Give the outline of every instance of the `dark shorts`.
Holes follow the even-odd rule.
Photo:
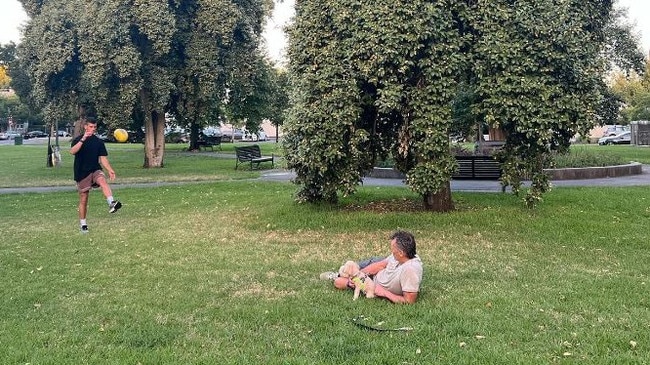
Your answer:
[[[387,257],[383,256],[380,257],[376,256],[378,257],[373,257],[357,262],[357,265],[358,263],[360,269],[362,269],[371,264],[376,263],[374,262],[379,262],[385,259]]]
[[[77,189],[79,193],[82,193],[90,191],[93,188],[99,187],[99,184],[97,182],[99,178],[106,178],[106,177],[102,170],[97,170],[83,179],[77,183]]]

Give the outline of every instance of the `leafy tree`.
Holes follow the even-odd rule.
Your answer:
[[[11,80],[6,70],[5,66],[1,65],[0,66],[0,89],[7,89],[10,85]]]
[[[603,31],[605,37],[602,52],[610,67],[615,67],[627,74],[634,72],[640,74],[644,72],[645,57],[644,53],[640,46],[640,36],[634,32],[634,28],[627,18],[628,14],[628,9],[613,9]]]
[[[244,125],[248,131],[257,131],[265,119],[271,120],[276,126],[284,123],[284,113],[288,106],[288,88],[286,72],[275,67],[272,62],[265,58],[260,56],[248,78],[240,78],[229,84],[228,102],[226,106],[228,119],[240,125]]]
[[[622,119],[624,123],[637,120],[650,120],[650,58],[645,63],[645,69],[641,75],[635,72],[626,73],[622,72],[616,72],[612,78],[611,87],[614,95],[624,101],[624,106],[622,112]]]
[[[290,68],[295,90],[292,96],[292,107],[285,132],[288,166],[296,170],[295,182],[301,185],[297,198],[307,201],[336,201],[338,192],[352,194],[365,172],[372,168],[375,159],[392,151],[399,169],[407,173],[407,182],[412,189],[422,195],[425,206],[430,209],[445,211],[453,208],[448,182],[456,166],[448,145],[448,132],[451,116],[451,98],[455,91],[454,79],[461,59],[459,52],[462,43],[457,28],[457,21],[452,10],[458,5],[456,1],[399,1],[359,2],[350,0],[323,3],[314,1],[299,2],[296,6],[296,18],[292,30],[289,50]]]
[[[253,69],[248,72],[249,77],[233,80],[230,84],[227,107],[227,114],[230,121],[238,125],[244,125],[250,131],[257,131],[262,123],[262,120],[270,115],[273,95],[273,79],[274,73],[272,64],[263,57],[259,56],[253,65]]]
[[[259,52],[259,42],[263,17],[270,12],[272,4],[267,1],[233,2],[223,0],[219,2],[211,1],[187,1],[185,5],[177,9],[178,29],[173,45],[174,55],[173,62],[178,68],[175,83],[178,87],[173,98],[171,111],[182,125],[189,127],[191,134],[191,149],[195,148],[198,134],[203,126],[218,124],[226,117],[225,105],[228,101],[227,91],[235,84],[243,83],[255,75]]]
[[[272,92],[271,103],[268,118],[276,128],[276,135],[277,137],[278,127],[284,125],[289,107],[289,86],[290,88],[288,72],[286,70],[278,68],[273,68],[272,87],[271,94]],[[279,141],[276,138],[276,143]]]
[[[610,20],[612,4],[608,1],[542,1],[534,0],[518,1],[499,0],[488,3],[478,2],[467,13],[474,37],[472,70],[474,74],[477,96],[474,108],[479,117],[493,127],[503,129],[507,142],[499,155],[503,163],[502,185],[511,185],[515,194],[519,193],[522,178],[529,177],[532,181],[531,187],[525,197],[526,204],[532,207],[541,199],[541,195],[549,189],[548,177],[542,170],[550,165],[550,148],[566,148],[570,137],[577,133],[584,134],[596,123],[596,112],[605,89],[602,77],[606,68],[601,52],[604,42],[604,29]]]
[[[60,118],[64,110],[80,110],[81,118],[91,109],[111,127],[126,126],[134,116],[142,119],[145,132],[145,167],[163,167],[165,112],[170,111],[183,120],[205,120],[225,86],[225,75],[233,76],[233,65],[247,60],[232,54],[256,51],[263,17],[270,7],[264,1],[234,2],[227,0],[124,1],[118,0],[91,1],[73,0],[21,0],[32,20],[26,27],[24,40],[20,47],[22,64],[33,82],[30,94],[37,104],[43,106],[48,119]]]
[[[297,3],[295,23],[290,31],[290,67],[294,89],[286,142],[288,166],[296,170],[296,183],[301,186],[297,199],[308,201],[336,201],[338,192],[350,194],[376,159],[391,151],[399,169],[406,173],[408,186],[422,195],[427,209],[450,210],[449,181],[456,165],[449,151],[449,131],[470,134],[473,123],[484,123],[503,132],[507,142],[499,156],[503,164],[503,186],[511,185],[515,194],[519,193],[523,177],[532,178],[532,185],[525,198],[526,205],[533,207],[550,185],[543,169],[549,166],[551,149],[567,149],[569,138],[578,133],[585,133],[596,123],[606,89],[601,77],[607,69],[604,47],[608,39],[621,39],[621,34],[607,38],[613,19],[612,1],[498,0],[489,2],[467,1],[426,1],[366,4],[350,0],[323,3],[308,1]],[[634,59],[632,50],[615,61]]]

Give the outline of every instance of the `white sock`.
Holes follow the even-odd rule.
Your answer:
[[[108,198],[107,196],[107,201],[109,205],[113,202],[113,196],[109,196]]]
[[[82,226],[87,225],[86,219],[80,219],[80,225]]]

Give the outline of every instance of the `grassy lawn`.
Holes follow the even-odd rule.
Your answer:
[[[418,199],[406,188],[365,186],[335,207],[297,204],[292,199],[295,189],[291,184],[250,180],[258,172],[234,171],[234,160],[209,153],[186,153],[172,145],[163,170],[142,170],[142,153],[139,145],[108,145],[120,181],[195,181],[199,183],[151,188],[124,188],[117,191],[125,206],[116,215],[109,215],[100,192],[91,193],[88,235],[78,233],[76,192],[0,195],[0,275],[3,279],[0,300],[0,363],[5,364],[223,364],[546,364],[550,363],[633,364],[650,363],[649,247],[650,191],[647,187],[609,188],[554,188],[536,211],[523,208],[519,198],[505,194],[453,193],[458,210],[449,214],[368,211],[357,207]],[[345,260],[388,253],[387,236],[397,228],[414,231],[426,272],[418,303],[411,306],[393,305],[384,300],[352,299],[352,293],[333,290],[330,283],[317,280],[321,271],[336,269]],[[72,158],[65,156],[63,169],[45,169],[43,151],[31,146],[0,146],[0,186],[70,185]],[[355,326],[350,319],[362,315],[388,326],[414,328],[406,332],[371,332]]]
[[[249,172],[245,166],[235,172],[234,147],[246,143],[222,143],[222,150],[195,152],[184,151],[186,144],[171,144],[166,146],[164,169],[143,169],[143,146],[139,144],[128,144],[107,143],[109,159],[118,176],[116,184],[161,181],[173,182],[184,181],[208,181],[238,179],[244,179],[259,176],[259,172]],[[59,168],[44,168],[47,160],[47,144],[42,144],[15,146],[0,146],[0,187],[57,186],[74,186],[72,179],[72,168],[74,157],[68,153],[70,143],[64,140],[61,144],[62,166]],[[273,153],[277,156],[281,154],[279,145],[274,143],[261,143],[260,147],[264,156]],[[231,156],[226,158],[219,156]]]

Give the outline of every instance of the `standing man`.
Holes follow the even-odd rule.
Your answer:
[[[122,205],[119,201],[113,199],[112,192],[102,168],[103,167],[108,173],[111,181],[115,180],[115,173],[110,164],[107,157],[108,155],[104,142],[95,135],[97,128],[97,124],[96,120],[90,118],[83,122],[83,134],[74,138],[71,143],[71,147],[70,153],[75,156],[74,163],[74,176],[79,194],[79,203],[78,208],[80,223],[80,229],[82,233],[88,233],[88,227],[86,219],[88,199],[90,190],[94,187],[100,187],[106,199],[109,206],[109,213],[113,213],[120,209]]]

